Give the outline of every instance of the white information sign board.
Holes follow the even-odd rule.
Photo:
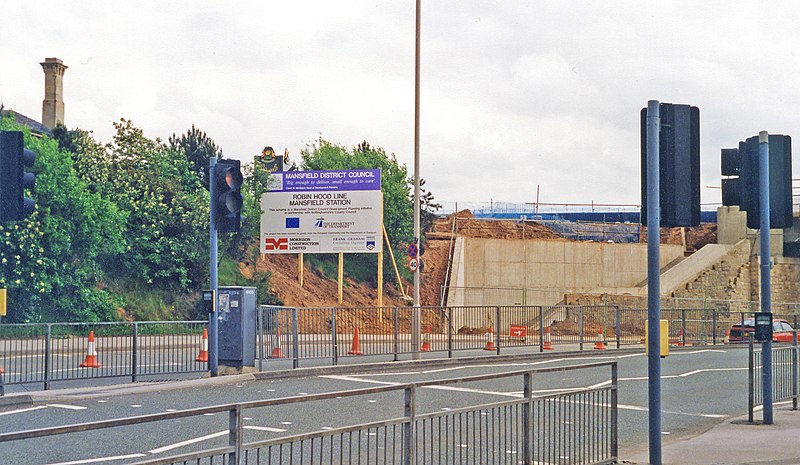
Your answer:
[[[342,170],[337,171],[282,172],[272,174],[273,181],[268,192],[262,195],[261,202],[262,211],[260,253],[379,253],[382,249],[383,206],[379,170]]]

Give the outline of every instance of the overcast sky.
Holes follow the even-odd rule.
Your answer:
[[[420,173],[437,199],[445,202],[534,201],[538,184],[542,202],[639,204],[639,112],[649,99],[699,106],[701,118],[702,202],[719,203],[719,175],[720,150],[763,130],[800,137],[800,1],[644,1],[422,0]],[[68,67],[64,87],[66,126],[92,130],[99,140],[108,142],[117,119],[129,118],[151,138],[183,133],[193,124],[213,138],[227,157],[249,160],[268,144],[296,159],[300,150],[320,137],[351,147],[364,140],[391,152],[413,172],[414,84],[414,0],[276,1],[31,1],[0,4],[0,100],[8,107],[40,121],[44,76],[39,63],[46,57],[60,57]]]

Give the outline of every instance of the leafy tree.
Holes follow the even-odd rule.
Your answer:
[[[0,224],[0,286],[7,287],[9,294],[9,317],[12,321],[27,322],[50,321],[92,321],[117,319],[116,309],[118,302],[103,287],[103,265],[116,259],[124,250],[124,239],[120,226],[126,222],[126,213],[118,210],[115,205],[89,189],[77,175],[69,152],[59,149],[55,141],[46,137],[33,137],[28,129],[20,126],[10,118],[0,119],[0,130],[20,130],[24,132],[26,147],[38,153],[34,170],[37,177],[32,197],[36,203],[36,209],[32,215],[19,222]]]
[[[396,257],[402,257],[402,244],[413,242],[413,203],[411,199],[411,186],[407,169],[404,165],[399,164],[394,154],[388,154],[381,147],[373,147],[365,141],[352,149],[321,139],[301,151],[302,169],[309,170],[379,169],[381,169],[381,188],[383,192],[384,225]],[[365,256],[370,254],[356,254],[348,259],[347,264],[349,273],[363,280],[374,280],[374,274],[365,274],[364,270],[374,270],[374,258]],[[388,254],[384,257],[389,266],[384,266],[385,274],[390,276],[393,272]]]
[[[190,171],[196,175],[206,190],[209,190],[209,179],[208,174],[210,158],[214,157],[218,158],[222,158],[222,151],[206,133],[193,126],[184,134],[179,137],[174,134],[168,139],[170,149],[176,152],[183,151],[188,162]]]

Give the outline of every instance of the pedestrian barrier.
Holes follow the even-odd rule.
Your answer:
[[[792,400],[792,410],[798,410],[798,392],[800,380],[798,373],[800,369],[800,354],[797,343],[797,330],[790,346],[773,343],[772,354],[772,396],[773,402]],[[748,361],[748,422],[754,422],[754,413],[757,407],[763,405],[763,393],[762,376],[763,372],[762,357],[762,351],[755,348],[752,333],[749,338]]]
[[[62,436],[65,444],[85,439],[85,432],[93,431],[100,437],[111,437],[122,432],[135,434],[136,428],[157,431],[167,429],[178,420],[200,425],[206,424],[204,415],[220,414],[228,420],[219,447],[202,449],[204,442],[187,442],[181,455],[140,458],[139,465],[217,464],[282,465],[311,464],[327,465],[380,464],[413,465],[488,464],[613,464],[618,460],[618,371],[616,362],[601,362],[399,384],[377,386],[353,390],[235,403],[64,426],[0,433],[0,442],[6,450],[19,449],[21,442]],[[341,423],[322,431],[313,426],[296,425],[292,432],[268,440],[256,440],[243,433],[247,419],[272,416],[285,407],[306,403],[364,401],[365,396],[386,398],[386,403],[367,423],[347,416]],[[417,394],[424,389],[473,388],[504,378],[517,381],[522,394],[517,398],[497,403],[495,395],[469,396],[455,409],[444,412],[436,401]],[[577,386],[557,394],[536,395],[533,382],[548,376],[575,379],[591,376],[601,382],[590,388]],[[131,448],[141,447],[136,441],[127,441]],[[89,463],[82,460],[69,463]]]
[[[198,336],[208,322],[202,321],[178,321],[174,322],[60,323],[30,324],[0,324],[0,365],[6,369],[0,380],[0,394],[4,391],[3,386],[15,385],[40,384],[49,389],[53,383],[87,379],[127,377],[132,381],[166,375],[207,372],[207,363],[197,361]],[[91,335],[91,343],[86,335]]]

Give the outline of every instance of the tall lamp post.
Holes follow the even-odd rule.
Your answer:
[[[420,36],[421,0],[416,0],[415,41],[415,87],[414,126],[414,241],[417,247],[418,253],[421,253],[420,242],[420,184],[419,163],[420,91]],[[414,271],[413,309],[412,318],[412,359],[420,359],[421,312],[420,305],[420,265]],[[418,263],[422,262],[418,257]]]

